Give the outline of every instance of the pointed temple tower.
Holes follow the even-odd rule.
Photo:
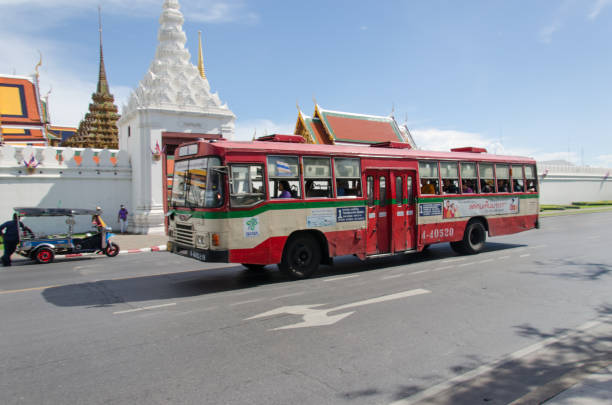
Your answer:
[[[144,77],[130,96],[127,105],[123,107],[122,116],[119,122],[119,148],[129,152],[133,171],[132,206],[129,231],[143,234],[164,232],[164,190],[166,186],[166,159],[155,160],[151,151],[158,146],[166,147],[166,152],[172,154],[172,148],[179,143],[192,139],[211,137],[232,138],[236,116],[222,103],[217,94],[210,91],[210,85],[204,71],[203,57],[200,50],[198,68],[190,62],[192,56],[185,47],[186,36],[182,28],[184,20],[178,0],[165,0],[159,21],[158,44],[155,57]]]
[[[69,138],[63,143],[64,146],[96,148],[105,149],[118,149],[118,132],[117,121],[119,118],[117,106],[114,103],[114,96],[110,93],[106,75],[103,55],[101,15],[99,10],[99,23],[100,49],[99,76],[96,93],[92,94],[93,103],[89,104],[89,111],[79,125],[78,130],[76,135]]]

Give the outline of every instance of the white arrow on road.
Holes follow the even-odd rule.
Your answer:
[[[246,319],[249,320],[273,316],[283,314],[302,315],[303,321],[298,323],[276,328],[271,330],[278,330],[331,325],[336,323],[354,313],[354,311],[336,315],[328,315],[328,313],[366,305],[384,302],[418,295],[430,293],[431,291],[423,289],[416,289],[398,293],[356,302],[343,305],[328,309],[315,309],[326,304],[298,305],[281,307],[273,310],[262,313]]]

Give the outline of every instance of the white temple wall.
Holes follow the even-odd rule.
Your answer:
[[[611,169],[574,166],[564,166],[548,165],[540,164],[538,168],[541,192],[540,195],[540,204],[556,204],[565,205],[574,202],[612,201],[612,179],[610,176]]]
[[[121,204],[125,204],[131,213],[132,185],[132,174],[128,154],[124,151],[92,149],[77,149],[54,147],[36,147],[2,146],[0,150],[0,223],[11,218],[14,207],[69,208],[81,208],[94,209],[97,205],[102,208],[104,221],[109,226],[118,231],[117,213]],[[38,233],[56,233],[64,229],[64,225],[52,220],[38,222],[34,230]],[[28,170],[22,161],[29,161],[32,155],[39,164],[34,170]],[[86,221],[81,225],[88,228],[90,224]]]

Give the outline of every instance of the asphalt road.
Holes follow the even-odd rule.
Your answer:
[[[361,262],[352,256],[338,259],[333,267],[324,266],[315,278],[290,283],[272,265],[262,272],[250,272],[237,265],[204,264],[164,252],[105,257],[63,259],[45,266],[22,263],[0,270],[0,403],[5,404],[398,404],[429,403],[466,404],[507,404],[541,391],[547,396],[559,378],[582,367],[612,363],[612,247],[610,243],[612,212],[542,218],[542,229],[488,240],[485,252],[472,256],[456,256],[447,245],[434,246],[426,253]]]

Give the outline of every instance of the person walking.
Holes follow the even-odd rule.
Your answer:
[[[128,212],[124,205],[122,204],[121,203],[120,209],[118,213],[118,221],[120,224],[120,229],[122,234],[126,233],[128,228]]]
[[[13,219],[0,225],[0,234],[2,234],[4,243],[4,253],[2,257],[2,262],[3,266],[11,266],[11,256],[15,251],[20,239],[19,234],[19,226],[26,232],[33,234],[33,232],[19,220],[17,214],[13,214]]]

